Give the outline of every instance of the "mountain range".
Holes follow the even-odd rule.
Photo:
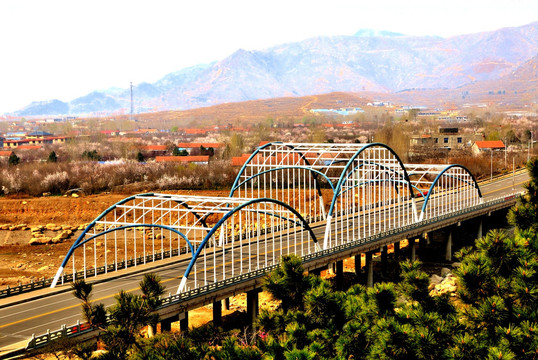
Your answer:
[[[317,37],[298,42],[284,44],[263,50],[249,51],[240,49],[228,57],[219,61],[187,68],[171,73],[154,83],[141,83],[133,88],[135,109],[139,112],[152,110],[189,109],[233,102],[291,96],[301,96],[334,92],[403,93],[414,94],[418,89],[451,90],[477,86],[482,89],[482,83],[510,78],[514,73],[523,74],[518,68],[528,66],[529,61],[535,65],[538,52],[538,21],[524,26],[444,38],[421,36],[407,36],[402,34],[364,29],[351,36]],[[85,114],[103,112],[127,111],[130,107],[130,89],[111,89],[104,91],[96,91],[68,102],[58,101],[34,102],[15,113],[21,116],[60,114]],[[535,85],[520,78],[518,84],[524,87]]]

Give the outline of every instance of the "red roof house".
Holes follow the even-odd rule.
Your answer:
[[[473,144],[472,148],[473,154],[478,155],[486,151],[487,152],[497,150],[502,150],[506,149],[504,143],[500,140],[486,140],[482,141],[477,141]]]
[[[203,155],[199,156],[156,156],[155,159],[156,162],[173,162],[185,164],[191,163],[198,164],[208,164],[209,162],[209,156],[207,155]]]

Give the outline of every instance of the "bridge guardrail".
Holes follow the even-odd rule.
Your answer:
[[[96,269],[91,269],[79,271],[75,273],[66,274],[62,275],[60,283],[70,282],[77,278],[84,278],[90,276],[95,276],[107,273],[111,271],[124,269],[142,264],[161,260],[165,258],[169,258],[177,256],[186,252],[185,248],[180,249],[173,249],[171,255],[169,250],[138,257],[134,259],[123,260],[117,263],[113,263],[106,266],[101,266]],[[31,282],[24,284],[20,283],[16,286],[12,287],[8,285],[5,289],[0,289],[0,299],[45,288],[50,286],[54,278],[44,278],[38,281],[31,280]],[[283,230],[280,226],[277,226],[272,230],[277,232]],[[261,234],[265,233],[265,229],[259,230]],[[521,193],[517,193],[510,196],[515,197]],[[313,220],[318,222],[318,219]]]
[[[116,270],[128,269],[127,268],[152,262],[181,255],[186,253],[187,249],[185,247],[180,249],[173,249],[171,256],[169,250],[158,252],[144,256],[140,256],[134,259],[123,260],[117,263],[108,264],[107,266],[101,266],[96,269],[93,268],[86,270],[79,271],[75,273],[64,274],[60,279],[60,284],[73,281],[73,279],[77,279],[104,274]],[[0,299],[49,287],[52,283],[54,278],[43,278],[42,280],[36,281],[33,280],[29,283],[23,284],[19,282],[19,285],[12,287],[8,286],[4,289],[0,289]],[[281,231],[287,228],[287,226],[276,226],[271,230],[275,232]],[[267,230],[265,229],[252,232],[255,236],[258,232],[263,235]],[[234,236],[238,239],[238,235]]]
[[[135,266],[172,257],[177,256],[179,251],[178,249],[174,249],[170,257],[170,251],[158,252],[144,256],[140,256],[135,259],[131,258],[126,261],[124,259],[120,262],[98,267],[96,271],[94,268],[84,271],[79,271],[74,274],[72,273],[63,275],[61,279],[61,284],[72,281],[75,278],[84,278],[84,272],[86,272],[86,276],[95,276],[103,274],[116,269],[124,269]],[[31,281],[30,283],[22,284],[12,287],[8,286],[4,289],[0,290],[0,299],[48,287],[52,284],[53,278],[44,278],[39,281]],[[185,254],[185,249],[181,248],[181,254]]]
[[[425,225],[442,221],[464,214],[472,212],[516,199],[522,192],[507,195],[472,207],[436,217],[424,220],[416,223],[403,226],[397,229],[393,229],[361,239],[336,246],[332,248],[312,253],[301,257],[304,263],[312,261],[326,256],[332,254],[344,251],[357,246],[375,242],[388,236],[406,232],[413,229],[417,229]],[[195,298],[228,286],[235,285],[264,276],[280,265],[277,263],[257,270],[196,288],[179,294],[170,295],[162,300],[161,308]],[[87,323],[81,323],[77,320],[77,324],[70,326],[63,325],[61,329],[36,336],[32,335],[32,337],[28,343],[27,349],[42,347],[53,341],[62,337],[73,337],[93,331]]]

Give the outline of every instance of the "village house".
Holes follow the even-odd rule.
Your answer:
[[[243,154],[240,156],[231,158],[232,164],[232,166],[236,166],[238,167],[243,166],[251,155],[252,154]]]
[[[427,134],[413,135],[410,140],[410,146],[432,146],[437,148],[456,149],[468,148],[476,141],[480,140],[483,138],[482,134],[476,133],[463,133],[456,127],[452,127],[448,128],[439,128],[437,133],[431,134]]]
[[[45,133],[47,132],[36,132],[27,134],[23,137],[17,138],[12,137],[7,139],[3,142],[3,147],[8,148],[18,148],[21,146],[41,146],[49,144],[58,144],[65,143],[69,137],[63,136],[52,136],[53,134]]]
[[[190,154],[195,155],[211,155],[206,153],[207,154],[200,153],[202,149],[213,149],[213,153],[215,153],[219,150],[220,150],[224,149],[225,145],[226,144],[220,143],[207,143],[191,142],[189,143],[178,143],[177,146],[180,150],[184,149],[185,150]]]
[[[485,140],[483,141],[476,141],[472,146],[472,151],[475,156],[477,156],[484,153],[488,153],[494,151],[506,150],[505,149],[505,144],[500,140]]]
[[[167,154],[167,150],[168,150],[166,145],[145,145],[147,146],[142,146],[140,149],[143,154],[146,158],[153,158],[157,156],[164,156]]]
[[[55,136],[53,134],[43,131],[34,131],[36,132],[29,133],[26,135],[26,139],[42,139],[51,137]]]
[[[410,141],[410,143],[411,147],[424,146],[429,146],[433,145],[433,140],[432,135],[428,134],[421,134],[419,135],[412,135]]]
[[[201,155],[199,156],[156,156],[155,159],[156,162],[171,162],[183,164],[192,164],[207,165],[209,162],[209,156],[207,155]]]
[[[14,152],[11,150],[0,150],[0,163],[3,164],[7,164],[9,158]]]
[[[41,145],[21,145],[17,147],[17,150],[39,150],[43,148],[43,146]]]
[[[134,131],[133,132],[133,133],[138,134],[152,134],[159,133],[159,131],[158,129],[150,128],[141,128],[143,129],[138,129]]]

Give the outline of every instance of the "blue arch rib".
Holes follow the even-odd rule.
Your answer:
[[[238,184],[240,177],[245,170],[247,166],[250,162],[261,150],[273,145],[277,145],[280,144],[286,146],[292,150],[295,150],[295,147],[291,145],[285,144],[282,142],[270,142],[259,147],[251,154],[247,160],[243,165],[237,175],[235,179],[230,192],[229,197],[233,197],[234,192],[239,186]],[[316,173],[314,172],[313,178],[318,192],[318,196],[322,196],[321,189]],[[311,166],[310,162],[305,157],[302,152],[294,152],[299,155],[302,160],[309,166]]]
[[[285,169],[293,169],[306,170],[314,173],[320,175],[325,178],[333,191],[334,193],[334,187],[330,180],[326,175],[319,171],[311,168],[298,166],[284,166],[263,171],[252,176],[238,184],[237,189],[245,183],[253,179],[254,178],[270,172],[277,171]]]
[[[445,172],[451,168],[456,167],[458,167],[464,169],[471,177],[478,192],[479,197],[482,198],[482,196],[480,188],[474,176],[465,166],[457,164],[452,164],[443,169],[436,177],[432,183],[430,187],[421,210],[422,215],[423,214],[426,208],[427,204],[435,186],[441,177]]]
[[[205,247],[207,243],[216,231],[220,228],[223,223],[235,213],[246,207],[256,203],[260,203],[264,202],[273,203],[281,206],[292,212],[293,214],[297,216],[302,223],[303,228],[307,230],[312,238],[314,243],[317,243],[317,239],[310,226],[302,216],[299,212],[297,212],[294,208],[283,202],[278,200],[266,198],[257,198],[259,199],[254,199],[237,206],[224,215],[204,238],[198,247],[189,264],[184,274],[183,278],[187,279],[189,275],[201,252]]]
[[[389,152],[393,154],[399,163],[404,173],[404,181],[406,181],[408,185],[410,193],[412,194],[412,188],[410,180],[406,169],[403,163],[399,157],[394,150],[387,145],[382,143],[371,143],[364,146],[355,153],[349,160],[347,164],[343,170],[336,187],[331,204],[329,209],[328,216],[332,216],[337,199],[340,195],[341,190],[343,183],[348,176],[348,171],[351,165],[355,159],[359,156],[361,152],[371,147],[378,146],[386,148]]]
[[[108,214],[109,212],[113,210],[118,206],[123,204],[137,197],[144,196],[153,196],[155,193],[142,193],[144,194],[139,194],[131,196],[121,200],[108,208],[104,211],[87,226],[70,248],[67,253],[60,267],[64,268],[72,254],[86,234],[96,223],[98,221]]]

